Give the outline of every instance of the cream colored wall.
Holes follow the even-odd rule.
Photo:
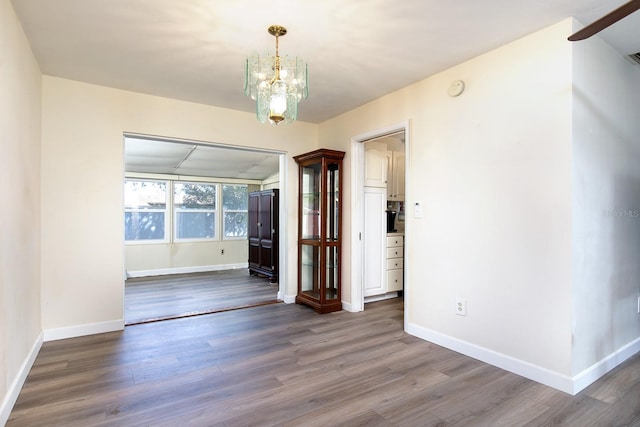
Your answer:
[[[252,114],[135,93],[46,76],[43,80],[42,201],[43,222],[42,259],[42,319],[44,331],[51,330],[50,336],[59,337],[84,331],[90,332],[113,329],[122,324],[123,307],[124,254],[122,213],[123,145],[123,132],[146,134],[276,150],[287,152],[287,167],[284,173],[289,177],[285,194],[297,195],[297,168],[291,157],[316,148],[317,126],[301,122],[285,126],[265,126],[257,122]],[[290,247],[295,247],[297,232],[295,197],[289,197],[287,209],[281,217]],[[295,255],[291,255],[285,275],[287,282],[286,295],[295,296],[296,279]]]
[[[350,151],[350,137],[410,119],[410,150],[407,160],[408,171],[405,257],[407,261],[406,282],[408,288],[406,304],[410,329],[468,349],[479,349],[504,361],[517,360],[521,365],[538,367],[562,377],[571,373],[571,52],[565,36],[571,33],[571,22],[565,21],[471,60],[321,124],[318,145]],[[345,157],[345,207],[351,204],[351,158]],[[454,98],[447,96],[447,86],[456,79],[465,80],[467,88],[461,96]],[[454,315],[455,297],[467,298],[468,317]],[[411,206],[416,202],[423,204],[424,217],[413,218]],[[345,237],[354,232],[348,215],[345,219]],[[350,274],[348,262],[343,272],[344,283],[349,283]],[[343,250],[347,260],[351,259],[350,239]]]
[[[125,266],[128,275],[140,275],[140,272],[155,274],[163,274],[198,271],[208,271],[216,266],[230,268],[247,266],[248,254],[248,240],[228,240],[208,242],[188,242],[157,244],[125,244]]]
[[[40,71],[11,4],[8,0],[0,0],[0,127],[0,194],[2,198],[2,207],[0,211],[0,402],[0,426],[6,421],[41,342],[40,287],[40,235],[41,229],[40,180],[41,82]]]
[[[631,351],[640,349],[640,315],[638,311],[638,299],[640,295],[640,136],[640,99],[637,94],[640,83],[640,67],[633,65],[597,37],[574,45],[574,127],[573,131],[574,231],[574,273],[573,304],[575,312],[573,335],[573,373],[578,374],[627,345],[635,344]]]
[[[280,175],[276,174],[264,180],[262,184],[262,188],[266,190],[269,189],[279,189],[280,187],[279,176]]]

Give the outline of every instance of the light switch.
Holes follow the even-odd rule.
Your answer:
[[[414,206],[414,217],[417,218],[422,218],[423,214],[423,212],[422,205],[418,202],[416,202]]]

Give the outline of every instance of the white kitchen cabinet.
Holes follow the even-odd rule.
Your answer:
[[[403,275],[404,253],[404,236],[401,234],[395,233],[387,235],[386,242],[386,292],[403,291]]]
[[[365,187],[372,187],[387,188],[387,184],[389,165],[388,167],[386,144],[384,144],[373,142],[367,142],[365,145]]]
[[[387,240],[386,227],[386,189],[377,187],[364,187],[364,211],[365,215],[364,220],[363,245],[364,253],[364,296],[367,297],[384,294],[386,283],[386,244]]]
[[[393,201],[404,201],[405,197],[405,156],[404,152],[395,151],[387,153],[387,186],[388,200]]]

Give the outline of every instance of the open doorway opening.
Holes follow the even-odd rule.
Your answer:
[[[384,299],[403,297],[406,304],[409,295],[410,287],[406,280],[407,258],[404,253],[409,235],[410,227],[405,220],[405,212],[408,199],[407,192],[407,177],[409,153],[409,122],[404,122],[376,130],[352,137],[352,182],[351,219],[354,232],[352,236],[352,278],[351,283],[352,311],[360,311],[365,309],[365,303]]]
[[[277,194],[286,177],[281,171],[286,163],[285,153],[217,144],[125,133],[124,221],[125,227],[125,324],[129,325],[279,302],[282,298],[285,278],[276,274],[278,270],[285,271],[286,258],[278,255],[285,247],[273,246],[275,275],[250,273],[249,262],[250,218],[254,218],[249,201],[251,194],[270,192]],[[280,221],[280,227],[274,228],[272,240],[287,242],[279,236],[287,226]],[[281,212],[286,203],[286,194],[274,200]]]

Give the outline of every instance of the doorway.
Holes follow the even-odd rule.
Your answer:
[[[286,187],[286,154],[282,152],[179,139],[126,133],[124,137],[125,151],[125,239],[125,325],[259,305],[282,301],[286,287],[286,275],[282,274],[276,284],[267,278],[248,274],[248,238],[246,234],[246,218],[248,214],[248,197],[244,198],[251,191]],[[150,203],[132,202],[127,186],[131,183],[150,187],[161,195]],[[280,240],[278,269],[286,272],[286,224],[282,224],[277,233]],[[139,224],[146,220],[145,234],[132,235],[139,232],[132,224],[135,215]],[[287,197],[285,193],[277,200],[281,211],[286,212]],[[240,225],[245,221],[244,235]]]
[[[351,292],[352,299],[350,311],[363,311],[365,307],[365,268],[370,268],[365,259],[365,241],[367,237],[365,228],[368,224],[365,218],[367,203],[371,203],[372,198],[365,199],[365,181],[365,143],[381,140],[392,135],[403,135],[404,142],[403,153],[405,167],[402,176],[405,191],[401,201],[405,209],[410,199],[409,189],[410,143],[409,120],[400,123],[371,131],[352,137],[351,147],[352,151],[351,164],[352,173],[351,190],[352,194],[351,203],[351,221],[353,229],[351,246],[352,250]],[[401,270],[403,279],[402,290],[405,307],[409,299],[411,287],[406,274],[410,262],[409,257],[404,257]],[[403,247],[407,247],[410,243],[410,221],[404,221]],[[387,242],[388,235],[382,237],[378,236],[373,239]],[[389,194],[385,188],[385,196],[381,199],[386,199]],[[405,312],[405,325],[406,323],[406,310]]]

